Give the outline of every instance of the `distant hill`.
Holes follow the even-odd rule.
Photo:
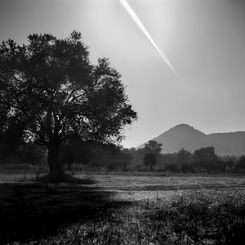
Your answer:
[[[243,131],[234,132],[226,133],[220,133],[206,134],[186,124],[179,124],[153,139],[158,142],[163,144],[163,153],[171,153],[178,152],[182,148],[183,148],[192,152],[202,147],[211,146],[215,147],[215,150],[218,155],[234,155],[236,156],[245,155],[245,132]]]

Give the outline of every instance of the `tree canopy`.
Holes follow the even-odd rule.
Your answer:
[[[156,159],[156,155],[152,153],[146,153],[144,156],[143,163],[145,166],[149,166],[151,171],[153,170],[153,166],[155,165],[157,161]]]
[[[153,140],[150,140],[149,142],[145,144],[144,148],[142,148],[142,152],[146,155],[144,155],[143,163],[145,166],[149,166],[151,171],[153,170],[153,166],[157,163],[157,159],[159,156],[161,152],[162,148],[162,144],[157,142]]]
[[[143,152],[147,153],[160,154],[162,149],[162,144],[157,142],[153,140],[150,140],[149,142],[145,144],[144,148],[142,148]]]
[[[122,136],[122,130],[125,125],[130,124],[137,118],[137,114],[132,108],[125,93],[125,88],[121,81],[121,76],[116,70],[110,67],[109,59],[103,58],[99,59],[96,65],[90,64],[88,47],[81,40],[81,34],[73,31],[67,39],[59,39],[49,34],[34,34],[28,36],[28,44],[19,45],[12,40],[2,42],[0,49],[0,103],[8,120],[0,118],[5,123],[9,121],[17,122],[22,125],[23,135],[26,141],[30,140],[47,147],[48,151],[48,161],[51,174],[61,176],[63,173],[58,161],[58,153],[61,142],[65,140],[72,135],[76,135],[85,140],[95,140],[101,142],[114,142],[120,140]],[[3,124],[4,127],[10,127]]]

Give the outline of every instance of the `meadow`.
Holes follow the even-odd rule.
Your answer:
[[[1,244],[53,244],[169,244],[245,244],[245,176],[197,175],[172,175],[160,176],[160,174],[141,173],[87,174],[77,174],[76,176],[84,179],[84,184],[79,185],[69,184],[45,184],[32,182],[35,174],[16,174],[6,173],[0,175],[0,221],[1,229],[0,240]]]

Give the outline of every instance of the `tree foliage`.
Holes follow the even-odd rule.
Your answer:
[[[145,153],[149,153],[158,154],[161,152],[162,148],[162,144],[157,142],[153,140],[150,140],[149,142],[145,144],[144,148],[141,150]]]
[[[157,159],[159,156],[161,152],[162,148],[162,144],[157,142],[153,140],[150,140],[146,145],[145,143],[144,149],[143,147],[142,151],[144,154],[143,164],[146,166],[149,166],[151,171],[153,170],[153,166],[156,165],[157,161]]]
[[[58,160],[58,154],[61,143],[72,135],[77,135],[84,140],[95,140],[101,142],[108,142],[120,140],[123,127],[131,123],[137,116],[128,102],[128,99],[125,93],[125,88],[121,81],[121,76],[115,69],[111,68],[108,59],[102,58],[98,60],[98,64],[92,65],[89,60],[89,54],[88,49],[81,41],[81,34],[77,32],[72,32],[69,38],[64,39],[60,39],[48,34],[39,35],[35,34],[28,36],[28,44],[18,45],[13,40],[9,40],[1,44],[0,49],[0,104],[7,111],[6,115],[14,122],[19,120],[23,126],[23,130],[26,141],[31,140],[39,144],[46,146],[48,150],[48,161],[51,174],[62,175],[63,173]],[[1,118],[4,123],[9,121]]]
[[[153,170],[153,166],[155,165],[157,161],[156,159],[156,155],[152,153],[146,153],[144,156],[143,164],[146,166],[149,166],[151,171]]]
[[[242,155],[239,159],[237,163],[237,169],[239,170],[242,169],[240,170],[245,170],[245,155]]]

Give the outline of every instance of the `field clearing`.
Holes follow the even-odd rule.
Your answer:
[[[124,200],[136,201],[150,199],[154,200],[159,198],[168,199],[177,194],[198,190],[202,191],[213,190],[228,192],[232,191],[239,192],[245,192],[245,176],[176,176],[148,176],[108,175],[100,175],[94,175],[93,178],[97,183],[94,186],[102,187],[104,189],[116,192],[115,193],[114,198]]]
[[[167,188],[171,188],[171,187],[175,188],[177,187],[181,188],[190,187],[190,188],[195,187],[200,188],[209,186],[218,187],[216,186],[231,187],[239,187],[245,186],[245,176],[222,176],[218,175],[210,176],[193,176],[189,175],[175,176],[143,176],[133,175],[129,176],[125,175],[109,175],[111,174],[104,175],[100,175],[92,175],[91,177],[98,181],[100,186],[111,188],[115,188],[124,190],[125,189],[155,187],[158,189],[161,189],[161,187],[167,186]]]
[[[234,244],[244,244],[245,238],[242,231],[245,227],[245,176],[154,176],[125,175],[113,174],[97,174],[89,175],[79,174],[75,177],[94,179],[96,183],[79,185],[69,184],[56,184],[52,185],[36,183],[31,181],[34,175],[25,175],[7,174],[0,174],[0,224],[2,232],[0,239],[1,244],[16,241],[21,241],[25,244],[60,244],[61,240],[65,244],[171,244]]]
[[[227,190],[242,191],[245,189],[245,176],[238,175],[233,176],[209,175],[211,176],[190,175],[156,176],[157,175],[122,174],[95,174],[91,173],[87,174],[79,174],[81,173],[75,175],[75,177],[83,179],[89,178],[94,180],[96,184],[82,186],[91,187],[94,189],[110,191],[114,193],[114,198],[118,199],[119,198],[124,200],[137,201],[147,199],[158,198],[167,196],[185,191],[202,190],[218,190],[229,191]],[[0,183],[30,183],[35,179],[35,175],[22,173],[14,174],[0,174]]]
[[[140,200],[160,198],[167,198],[178,193],[188,192],[196,190],[201,190],[205,191],[207,190],[232,191],[243,192],[245,189],[245,176],[237,175],[226,176],[216,175],[205,176],[195,175],[188,175],[158,176],[154,174],[150,175],[149,174],[145,175],[133,174],[95,174],[91,173],[87,174],[79,174],[81,173],[75,175],[75,177],[83,179],[89,178],[94,180],[96,184],[88,185],[82,185],[88,188],[92,187],[95,190],[100,190],[113,192],[113,198],[117,200],[139,201]],[[0,174],[0,183],[31,183],[36,178],[34,174],[19,173],[17,174]]]

